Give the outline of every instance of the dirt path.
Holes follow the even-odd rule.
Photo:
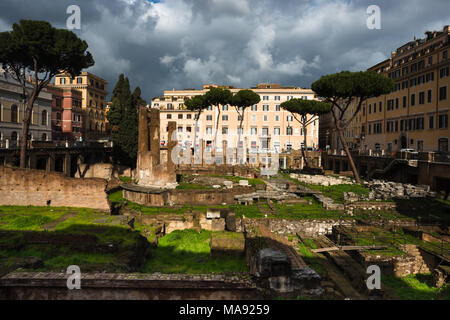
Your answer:
[[[43,225],[42,224],[41,228],[47,231],[51,231],[55,230],[56,226],[60,223],[70,218],[74,217],[78,215],[78,212],[72,211],[65,214],[59,218]]]

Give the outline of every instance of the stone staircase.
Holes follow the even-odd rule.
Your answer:
[[[430,271],[423,258],[422,255],[416,245],[412,244],[406,244],[404,250],[407,253],[415,258],[415,263],[413,273],[416,274],[430,273]]]

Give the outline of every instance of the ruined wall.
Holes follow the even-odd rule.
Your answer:
[[[262,295],[251,281],[238,279],[238,277],[221,275],[197,275],[175,274],[146,275],[114,274],[83,274],[81,280],[82,290],[67,290],[67,275],[59,273],[12,273],[0,279],[0,299],[13,300],[96,300],[153,300],[162,299],[166,300],[179,299],[209,300],[207,299],[222,300],[261,299]]]
[[[61,173],[53,172],[48,172],[37,170],[23,169],[0,166],[0,205],[8,205],[61,206],[84,207],[109,211],[110,209],[109,204],[105,190],[108,183],[103,179],[94,178],[88,179],[80,179],[67,177]]]
[[[298,232],[306,236],[328,235],[332,234],[333,226],[340,225],[351,225],[355,224],[355,220],[343,220],[339,222],[338,220],[296,220],[274,219],[237,219],[236,225],[239,232],[243,225],[246,230],[264,223],[272,232],[283,234],[290,234],[294,235]]]
[[[235,203],[234,195],[238,195],[253,192],[254,189],[247,187],[236,187],[236,188],[224,190],[208,189],[203,190],[195,189],[176,189],[168,191],[168,203],[176,205],[180,204],[193,205],[216,205],[224,203],[231,204]]]

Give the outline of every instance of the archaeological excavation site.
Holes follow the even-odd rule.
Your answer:
[[[448,299],[450,265],[449,200],[428,186],[373,179],[358,184],[344,172],[340,174],[317,167],[308,171],[297,168],[283,168],[273,175],[264,175],[258,166],[222,164],[178,164],[174,156],[177,140],[169,140],[166,146],[161,146],[159,110],[140,107],[139,114],[138,154],[135,170],[106,163],[77,164],[84,177],[69,177],[63,173],[0,166],[0,299],[153,299],[274,300],[395,300]],[[81,272],[82,290],[67,290],[67,266],[77,266]],[[377,268],[382,278],[370,282],[372,266]],[[176,129],[176,122],[169,122],[167,129],[169,138]],[[209,151],[201,148],[201,155]]]

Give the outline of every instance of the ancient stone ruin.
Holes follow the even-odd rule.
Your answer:
[[[176,146],[177,141],[173,139],[173,134],[176,128],[176,122],[172,121],[168,123],[168,136],[167,159],[161,159],[160,134],[160,110],[151,108],[149,111],[146,107],[142,106],[139,109],[139,125],[137,167],[135,177],[139,186],[172,189],[177,186],[175,168],[175,166],[171,158],[172,149]]]

